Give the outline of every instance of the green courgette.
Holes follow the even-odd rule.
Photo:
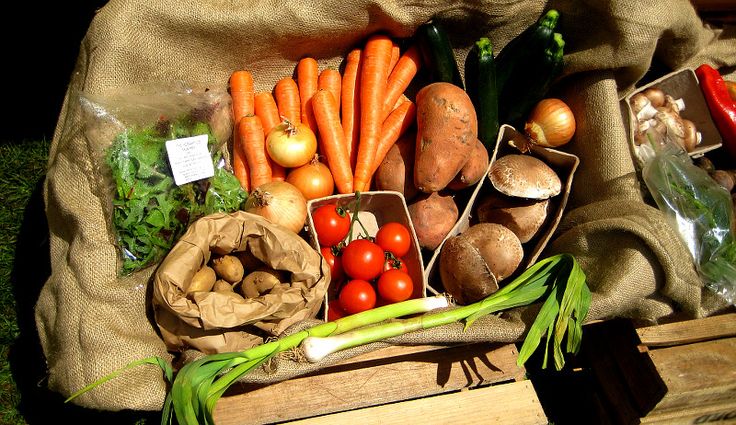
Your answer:
[[[447,33],[439,23],[431,20],[419,26],[416,32],[416,37],[423,59],[425,66],[429,71],[431,82],[446,82],[454,84],[464,89],[462,78],[458,68],[453,49]]]
[[[565,43],[560,33],[555,33],[550,44],[542,51],[529,58],[529,62],[525,67],[517,69],[507,82],[500,93],[499,100],[499,122],[510,124],[516,128],[522,128],[527,115],[536,104],[544,98],[555,79],[561,74],[564,64],[563,56]]]
[[[553,38],[560,15],[556,10],[552,9],[541,16],[538,21],[529,27],[523,32],[509,42],[498,54],[496,58],[497,80],[497,86],[500,93],[503,90],[506,83],[515,73],[517,69],[522,69],[536,63],[535,53],[545,50]]]
[[[476,110],[478,122],[478,137],[490,153],[494,148],[499,128],[498,111],[498,96],[496,82],[496,67],[493,52],[493,47],[490,39],[483,37],[474,43],[468,54],[465,64],[465,76],[466,90]]]

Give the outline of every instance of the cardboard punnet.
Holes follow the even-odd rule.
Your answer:
[[[519,132],[510,125],[501,125],[496,146],[490,160],[485,176],[476,186],[469,200],[462,210],[460,217],[458,221],[435,251],[425,267],[425,275],[427,279],[428,292],[440,292],[444,291],[439,275],[439,258],[443,245],[449,238],[459,235],[478,221],[475,215],[475,207],[483,197],[496,190],[490,180],[489,175],[491,168],[496,160],[508,154],[521,152],[515,146],[522,146],[527,145],[526,136]],[[532,145],[529,154],[542,160],[558,174],[562,183],[562,190],[560,194],[552,198],[553,205],[546,222],[538,234],[527,243],[522,244],[524,251],[524,258],[518,270],[523,270],[535,262],[553,235],[563,214],[570,192],[573,180],[573,176],[579,164],[579,160],[577,156],[554,149]]]
[[[425,270],[417,238],[404,197],[401,193],[393,191],[370,191],[360,193],[360,201],[358,216],[363,226],[355,225],[352,233],[354,238],[361,234],[364,226],[369,236],[375,236],[379,228],[383,225],[390,222],[397,222],[403,224],[411,231],[412,245],[408,254],[403,258],[414,285],[414,289],[411,298],[420,298],[426,296],[426,287]],[[311,200],[307,204],[308,217],[307,221],[311,245],[319,251],[320,247],[318,237],[314,230],[313,212],[322,205],[334,204],[347,209],[351,216],[356,209],[356,194],[340,194]],[[324,317],[326,321],[329,307],[328,299],[336,295],[335,282],[330,282],[325,298]]]
[[[693,158],[699,157],[712,150],[719,148],[722,144],[721,136],[714,124],[694,70],[689,67],[667,74],[647,84],[640,87],[622,99],[620,105],[623,120],[627,130],[629,144],[632,156],[636,165],[640,170],[643,166],[643,160],[639,153],[639,148],[636,144],[634,138],[636,131],[636,120],[629,101],[634,95],[652,87],[660,88],[664,93],[676,99],[682,99],[686,108],[680,111],[680,116],[693,122],[696,128],[700,132],[702,137],[701,141],[689,155]]]

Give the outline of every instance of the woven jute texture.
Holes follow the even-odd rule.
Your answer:
[[[551,7],[561,12],[560,29],[566,39],[565,72],[552,91],[570,103],[578,121],[577,135],[565,149],[581,159],[565,215],[546,253],[569,252],[576,256],[585,270],[593,295],[590,319],[626,317],[655,322],[676,312],[692,317],[712,314],[724,305],[702,287],[686,249],[658,211],[643,201],[619,110],[619,100],[643,78],[654,59],[673,70],[709,63],[717,67],[736,66],[735,31],[705,26],[687,0],[435,1],[328,0],[320,1],[174,1],[112,0],[97,13],[82,43],[52,143],[44,192],[50,231],[52,272],[35,307],[38,331],[48,363],[50,388],[65,395],[132,361],[155,355],[174,360],[156,331],[150,314],[150,269],[124,278],[118,276],[119,262],[104,207],[111,201],[103,195],[90,148],[81,128],[80,91],[97,94],[128,85],[176,80],[200,82],[223,89],[232,70],[247,69],[254,73],[257,90],[270,90],[278,78],[292,74],[297,59],[309,54],[323,66],[337,67],[346,53],[373,32],[384,31],[395,37],[409,37],[421,23],[434,16],[448,29],[459,59],[478,36],[489,36],[497,51]],[[161,408],[167,388],[160,370],[153,366],[136,368],[75,400],[79,405],[107,410],[133,409],[156,410]],[[392,343],[487,341],[510,342],[521,338],[533,318],[534,306],[479,321],[465,333],[458,324],[396,338]],[[247,379],[262,381],[285,379],[319,367],[281,358],[272,373],[257,372]],[[377,346],[373,345],[331,357],[330,362]]]

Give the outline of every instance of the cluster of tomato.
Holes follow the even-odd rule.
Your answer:
[[[316,208],[312,215],[314,230],[319,241],[321,254],[330,266],[331,274],[331,284],[336,290],[336,297],[329,302],[328,319],[333,320],[348,314],[353,314],[373,308],[377,305],[404,301],[411,297],[414,286],[403,258],[411,249],[411,234],[406,226],[397,222],[389,222],[381,225],[374,237],[347,238],[351,228],[351,217],[346,211],[334,204],[327,204]]]

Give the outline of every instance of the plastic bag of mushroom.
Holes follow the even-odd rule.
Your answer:
[[[486,176],[476,187],[459,220],[427,263],[426,270],[429,291],[447,292],[461,304],[473,302],[494,292],[527,267],[535,262],[552,236],[562,216],[579,160],[576,156],[549,148],[534,146],[527,152],[521,152],[515,146],[525,146],[523,135],[510,126],[503,125]]]

